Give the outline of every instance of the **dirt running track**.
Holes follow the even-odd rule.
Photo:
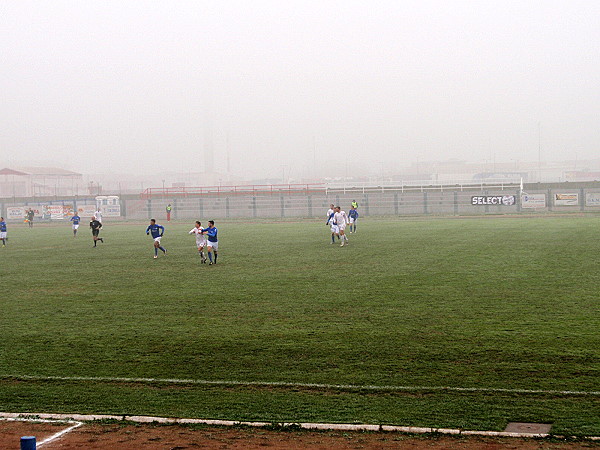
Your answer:
[[[301,430],[276,431],[265,429],[170,425],[102,423],[88,423],[39,448],[43,449],[146,449],[150,450],[177,449],[262,449],[321,449],[325,450],[348,449],[459,449],[485,450],[506,449],[569,449],[600,448],[600,442],[585,441],[569,442],[530,439],[446,436],[440,435],[409,435],[398,433],[348,432],[332,431],[313,432]],[[0,449],[20,449],[20,436],[36,436],[38,443],[66,428],[65,424],[0,421]]]

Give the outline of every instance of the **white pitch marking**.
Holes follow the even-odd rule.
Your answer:
[[[37,444],[37,447],[41,447],[41,446],[53,441],[70,432],[84,423],[80,422],[75,422],[72,426],[53,435],[41,441]],[[74,422],[69,422],[72,423]]]
[[[46,381],[50,380],[63,381],[93,381],[114,382],[184,384],[235,386],[255,386],[278,387],[305,388],[335,389],[370,390],[401,391],[425,391],[429,390],[436,391],[469,392],[486,392],[528,394],[572,395],[591,396],[600,396],[600,391],[551,390],[529,389],[489,388],[438,386],[411,386],[377,385],[328,384],[312,383],[277,382],[259,381],[211,380],[157,378],[123,377],[96,377],[74,376],[57,376],[3,375],[0,379],[35,380]]]
[[[71,426],[59,432],[52,435],[36,444],[36,447],[39,447],[55,440],[84,424],[81,422],[75,421],[64,418],[51,419],[33,418],[21,417],[17,414],[7,414],[5,417],[3,412],[1,418],[0,416],[0,420],[10,421],[14,421],[40,423],[38,422],[47,423],[61,423],[72,424]]]

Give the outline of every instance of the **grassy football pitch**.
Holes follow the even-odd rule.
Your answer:
[[[9,223],[9,242],[0,254],[0,410],[11,412],[46,412],[132,414],[280,422],[351,422],[501,431],[509,421],[551,423],[555,434],[600,435],[600,219],[596,217],[564,217],[449,219],[362,219],[347,248],[331,244],[325,221],[279,222],[217,221],[220,243],[219,265],[201,265],[192,236],[187,234],[194,221],[169,223],[163,242],[169,253],[153,260],[152,240],[144,234],[146,223],[107,223],[102,233],[106,242],[93,249],[90,231],[83,224],[75,240],[68,224],[38,225],[32,230]],[[177,383],[168,379],[240,382],[219,384]],[[160,381],[123,380],[118,378],[152,378]]]

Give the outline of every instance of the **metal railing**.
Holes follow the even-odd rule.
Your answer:
[[[450,191],[509,189],[519,188],[521,180],[499,179],[471,180],[456,180],[441,182],[434,182],[430,180],[418,181],[388,181],[379,183],[367,182],[338,182],[299,184],[247,185],[240,185],[193,187],[168,187],[148,188],[141,193],[141,199],[162,198],[233,195],[284,194],[317,192],[330,193],[344,193],[395,192],[418,192],[435,191],[439,192]]]
[[[434,182],[430,180],[388,181],[379,183],[367,182],[347,182],[327,183],[326,192],[333,192],[350,193],[354,192],[361,193],[394,191],[403,193],[406,192],[418,192],[435,191],[442,192],[451,190],[456,191],[494,189],[499,189],[501,190],[519,188],[520,184],[520,179],[489,179],[481,180],[466,179],[462,180],[455,180],[440,182]]]
[[[190,187],[176,187],[154,188],[148,188],[141,193],[141,198],[146,199],[160,197],[179,197],[217,195],[245,195],[268,194],[280,194],[316,192],[324,192],[326,189],[326,183],[314,183],[312,184],[284,184],[262,185],[245,185]]]

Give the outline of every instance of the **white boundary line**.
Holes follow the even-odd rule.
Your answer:
[[[302,423],[286,423],[254,422],[200,419],[123,415],[92,415],[70,414],[28,413],[0,413],[0,420],[25,420],[33,422],[52,421],[64,421],[78,424],[45,440],[40,445],[55,439],[77,427],[82,425],[82,422],[90,422],[100,420],[119,420],[138,423],[185,424],[198,424],[220,426],[237,426],[264,427],[276,425],[283,427],[298,427],[308,430],[362,431],[381,432],[396,432],[416,434],[436,433],[454,435],[502,437],[527,438],[544,438],[552,436],[559,438],[565,437],[543,433],[524,433],[489,431],[480,431],[440,428],[363,424],[352,424]],[[580,439],[600,441],[600,436],[578,437]]]
[[[31,418],[28,416],[23,417],[19,416],[14,417],[11,415],[4,413],[0,413],[0,420],[9,421],[39,422],[46,423],[62,423],[71,424],[71,426],[52,435],[45,439],[41,441],[36,443],[36,447],[40,447],[55,440],[77,428],[83,425],[83,422],[76,421],[64,418],[60,419],[55,418],[51,419],[47,418],[46,419],[38,418],[40,419]]]
[[[378,385],[329,384],[282,382],[256,381],[216,380],[211,380],[156,378],[98,377],[74,376],[46,376],[24,375],[0,375],[0,380],[7,379],[41,381],[79,381],[145,383],[186,384],[225,386],[254,386],[327,389],[360,390],[403,391],[439,391],[462,392],[482,392],[528,394],[572,395],[583,396],[600,396],[600,391],[551,390],[531,389],[488,388],[441,386],[414,386]]]

